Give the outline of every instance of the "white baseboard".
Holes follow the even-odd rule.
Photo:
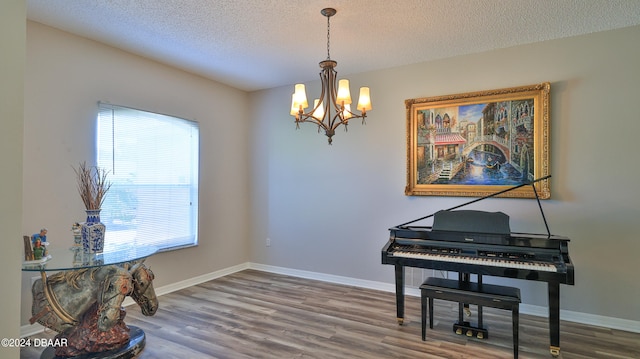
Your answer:
[[[193,286],[247,269],[253,269],[273,273],[339,284],[389,292],[395,292],[395,285],[393,284],[314,272],[248,262],[164,286],[155,289],[156,295],[159,296]],[[637,333],[640,333],[640,321],[636,321],[565,310],[561,310],[560,314],[561,320]],[[524,304],[520,305],[520,313],[543,317],[547,317],[548,313],[547,307]],[[34,335],[44,331],[45,327],[37,324],[22,326],[20,332],[21,337]],[[405,294],[412,296],[420,296],[419,288],[405,288]],[[128,306],[136,303],[129,297],[123,302],[123,306]]]

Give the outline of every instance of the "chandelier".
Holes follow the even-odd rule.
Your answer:
[[[372,110],[369,87],[360,87],[359,101],[357,107],[361,115],[351,111],[351,99],[348,79],[340,79],[336,84],[337,73],[335,69],[338,63],[330,58],[330,17],[336,14],[336,10],[332,8],[326,8],[320,11],[327,19],[327,59],[319,63],[321,70],[320,75],[322,86],[320,97],[314,100],[313,107],[309,112],[304,112],[308,107],[305,84],[296,84],[294,93],[292,97],[291,115],[295,117],[296,128],[299,129],[299,123],[309,122],[318,125],[318,133],[322,129],[328,138],[328,142],[331,146],[333,136],[337,127],[344,124],[346,132],[349,119],[362,118],[362,123],[365,124],[366,112]]]

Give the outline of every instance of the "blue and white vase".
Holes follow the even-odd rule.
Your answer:
[[[86,210],[87,215],[86,222],[81,223],[82,227],[81,231],[83,252],[86,253],[102,253],[104,248],[104,242],[106,226],[100,222],[100,209],[95,210]]]

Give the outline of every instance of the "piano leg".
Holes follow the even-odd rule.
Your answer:
[[[400,265],[395,265],[395,272],[396,294],[397,320],[398,324],[401,325],[403,324],[404,316],[404,266]]]
[[[464,282],[469,283],[470,281],[470,273],[462,273],[458,273],[459,282]],[[466,304],[461,305],[460,310],[460,311],[464,310],[464,314],[469,318],[472,314],[469,304],[464,303]],[[460,314],[460,320],[462,323],[462,314]]]
[[[559,294],[559,282],[548,282],[548,291],[549,299],[548,297],[549,309],[550,347],[550,352],[553,357],[559,356],[560,350],[560,317]]]

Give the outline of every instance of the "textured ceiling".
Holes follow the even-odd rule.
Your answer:
[[[248,91],[318,79],[318,63],[327,57],[326,18],[319,13],[323,7],[334,7],[338,12],[331,20],[331,58],[337,61],[339,76],[508,47],[523,44],[590,33],[640,24],[640,0],[315,0],[27,0],[28,19],[113,46]]]

